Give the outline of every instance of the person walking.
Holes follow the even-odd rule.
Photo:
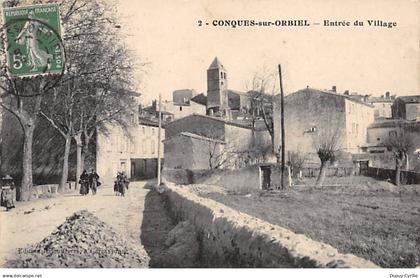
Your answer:
[[[10,175],[6,175],[6,176],[2,178],[1,195],[1,206],[6,207],[6,211],[8,211],[15,207],[16,193],[15,185],[13,179]]]
[[[83,171],[79,179],[80,187],[80,194],[85,196],[86,195],[89,193],[89,180],[88,182],[89,177],[88,172],[87,174],[86,170],[83,170]]]
[[[91,171],[89,175],[89,185],[92,190],[92,195],[96,195],[97,189],[97,188],[100,184],[99,180],[99,176],[94,169],[91,169]]]

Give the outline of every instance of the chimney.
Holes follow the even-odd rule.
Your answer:
[[[389,99],[390,97],[390,93],[388,90],[385,94],[386,99]]]
[[[349,96],[349,90],[345,90],[344,92],[344,96],[345,95]]]
[[[332,85],[332,90],[335,94],[337,92],[335,84],[333,87]]]

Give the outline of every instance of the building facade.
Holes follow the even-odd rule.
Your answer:
[[[332,92],[307,88],[286,96],[284,105],[285,109],[285,124],[286,136],[285,138],[287,151],[297,151],[310,154],[316,153],[314,146],[315,142],[319,136],[329,136],[333,133],[338,133],[338,149],[344,152],[353,153],[357,153],[361,151],[361,146],[365,144],[367,140],[367,126],[374,121],[373,110],[373,106],[362,101],[343,95]],[[274,137],[275,148],[279,149],[281,143],[280,130],[280,97],[276,96],[274,102],[274,116],[273,114],[275,136]]]
[[[374,115],[375,119],[381,119],[392,118],[392,105],[395,99],[395,95],[391,96],[389,92],[386,92],[386,94],[379,97],[369,97],[368,101],[374,106]]]
[[[396,98],[392,106],[392,115],[394,119],[402,119],[412,121],[420,121],[420,95],[417,95],[413,96],[403,96]]]
[[[132,179],[147,179],[156,177],[157,169],[158,147],[158,125],[156,122],[140,118],[132,126],[125,130],[117,126],[110,126],[108,129],[108,134],[98,133],[97,139],[96,162],[97,171],[102,178],[107,181],[114,179],[118,171],[124,171]],[[165,130],[161,129],[161,140],[165,139]],[[161,157],[163,157],[163,145],[161,142],[160,149]]]
[[[186,137],[185,133],[200,136],[193,139],[187,139],[196,141],[207,142],[211,141],[218,142],[222,145],[224,154],[230,158],[224,164],[224,168],[239,168],[256,161],[265,159],[264,155],[267,155],[271,147],[270,137],[267,130],[262,128],[257,129],[247,125],[223,119],[219,117],[214,117],[194,114],[189,116],[173,121],[165,125],[166,138],[165,143],[165,158],[172,159],[168,157],[179,157],[183,155],[181,153],[184,148],[180,144],[179,148],[170,147],[177,140],[184,143],[187,142],[185,138],[179,139],[181,133],[185,134],[181,137]],[[190,153],[194,157],[193,160],[201,160],[202,152]],[[165,163],[165,167],[169,168],[174,167],[174,165]]]

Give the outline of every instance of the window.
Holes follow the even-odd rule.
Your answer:
[[[155,154],[155,144],[154,140],[151,140],[151,153],[154,154]]]
[[[389,137],[397,137],[397,132],[395,131],[390,131],[389,133]]]
[[[179,111],[182,111],[182,106],[180,106]]]
[[[223,76],[223,72],[219,73],[221,74],[221,79],[225,78]]]

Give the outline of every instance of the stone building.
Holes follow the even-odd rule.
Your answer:
[[[182,150],[190,147],[181,145],[177,148],[171,147],[175,141],[181,144],[187,144],[191,141],[198,142],[202,142],[196,144],[208,145],[209,139],[221,145],[225,154],[229,156],[229,160],[224,163],[224,168],[238,168],[258,160],[263,160],[270,147],[271,141],[267,130],[263,128],[254,128],[248,125],[216,117],[194,114],[168,123],[165,126],[166,137],[164,150],[165,159],[170,159],[164,163],[166,168],[172,168],[177,167],[179,163],[172,164],[172,161],[176,161],[182,159],[185,155]],[[192,161],[202,161],[203,152],[194,152],[190,154]],[[192,138],[191,134],[201,136]],[[208,159],[208,154],[203,158]],[[188,140],[183,137],[191,137]],[[201,168],[203,164],[199,164]]]
[[[395,99],[395,95],[391,96],[389,92],[386,92],[386,94],[379,97],[369,97],[368,102],[370,102],[374,107],[374,115],[375,119],[393,118],[392,117],[392,105]]]
[[[207,70],[207,115],[212,116],[220,117],[228,119],[236,119],[241,116],[241,109],[250,106],[250,98],[248,93],[235,90],[228,89],[228,80],[227,71],[217,57],[216,57]]]
[[[170,169],[188,169],[192,170],[199,169],[206,169],[223,167],[227,158],[225,153],[223,152],[226,142],[224,141],[210,138],[187,132],[181,132],[169,138],[164,141],[164,149],[166,158],[165,161],[165,168]]]
[[[115,178],[117,171],[125,171],[132,180],[140,179],[156,178],[157,173],[158,143],[158,123],[144,118],[139,118],[134,121],[132,126],[125,130],[117,126],[110,126],[107,134],[99,133],[97,137],[96,162],[97,171],[105,181],[109,181]],[[165,130],[161,129],[161,140],[165,139]],[[163,144],[161,142],[160,150],[162,158],[163,156]]]
[[[385,145],[390,138],[397,138],[405,136],[408,136],[412,144],[408,152],[409,158],[409,169],[412,170],[420,171],[420,161],[418,156],[415,152],[420,148],[420,121],[411,121],[399,119],[390,119],[388,120],[376,121],[368,126],[367,131],[367,143],[361,148],[364,154],[364,158],[369,159],[369,164],[373,167],[393,169],[395,168],[395,159],[392,150]]]
[[[326,91],[314,89],[308,88],[301,90],[286,96],[284,105],[285,109],[286,151],[297,151],[317,156],[314,147],[314,139],[316,135],[336,131],[340,134],[339,138],[338,147],[341,151],[351,153],[357,153],[361,151],[361,146],[366,143],[367,138],[366,127],[374,121],[373,110],[373,106],[362,101],[353,98],[348,95],[340,94],[330,91]],[[280,97],[276,96],[274,102],[274,116],[273,114],[275,136],[274,140],[276,149],[279,149],[281,143],[280,130]]]
[[[392,106],[392,117],[395,119],[403,119],[407,120],[420,121],[420,95],[415,95],[413,96],[405,96],[397,97],[394,102]]]

